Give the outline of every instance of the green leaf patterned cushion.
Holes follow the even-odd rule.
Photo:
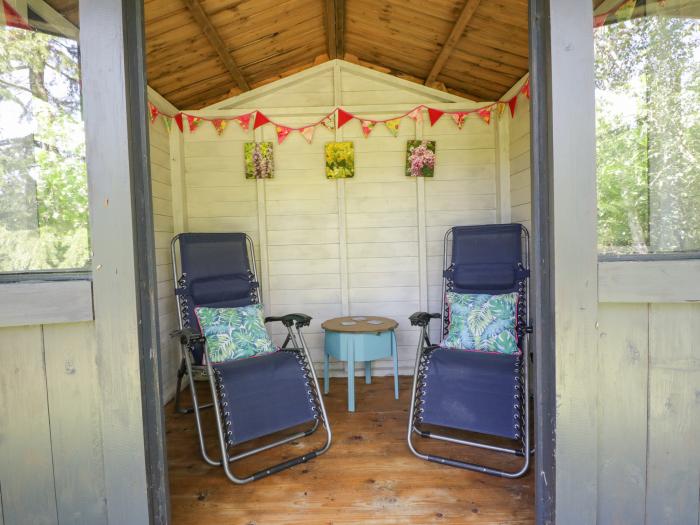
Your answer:
[[[518,294],[512,293],[496,295],[484,294],[463,294],[452,292],[447,292],[447,301],[449,308],[449,328],[448,333],[442,344],[443,347],[459,349],[514,354],[519,352],[516,335],[516,318]]]
[[[224,308],[196,307],[195,311],[202,333],[206,338],[208,355],[211,362],[217,363],[250,357],[277,351],[264,325],[263,308],[259,303],[244,307]]]

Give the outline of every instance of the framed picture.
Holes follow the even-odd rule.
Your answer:
[[[435,141],[421,140],[413,140],[407,142],[406,170],[406,176],[415,177],[433,177],[434,173],[436,157],[436,145]]]
[[[272,178],[274,169],[273,156],[273,142],[245,142],[244,147],[245,171],[246,179],[257,179]]]
[[[354,176],[354,144],[351,142],[332,142],[325,145],[326,177],[330,179],[350,178]]]

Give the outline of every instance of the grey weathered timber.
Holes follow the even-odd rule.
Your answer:
[[[556,493],[555,446],[556,406],[555,371],[554,277],[552,265],[553,241],[553,227],[551,106],[550,93],[551,89],[549,0],[531,0],[529,8],[531,92],[531,187],[532,217],[532,298],[531,309],[534,327],[533,338],[535,398],[534,409],[535,432],[536,514],[537,524],[554,524]]]
[[[151,495],[147,473],[147,458],[142,400],[142,359],[150,359],[152,340],[143,341],[142,324],[151,322],[150,311],[143,313],[141,259],[138,231],[144,213],[133,194],[143,190],[143,169],[134,160],[135,152],[147,160],[147,153],[140,151],[144,144],[133,145],[132,140],[143,142],[143,134],[133,131],[142,125],[135,113],[145,114],[145,107],[133,97],[131,82],[138,82],[129,53],[137,52],[142,43],[129,25],[135,22],[128,10],[139,4],[120,0],[94,0],[81,4],[81,60],[83,71],[84,99],[92,248],[93,252],[93,282],[98,374],[101,392],[100,401],[106,502],[108,523],[149,524],[149,499]]]
[[[2,367],[0,386],[0,485],[2,489],[2,508],[5,525],[21,525],[30,523],[36,525],[54,525],[57,521],[56,494],[54,488],[54,470],[52,461],[48,404],[44,368],[44,352],[41,326],[0,329],[0,360]]]
[[[128,105],[129,145],[134,223],[133,238],[135,254],[135,274],[138,300],[137,309],[139,320],[139,350],[141,358],[141,377],[143,422],[146,432],[144,436],[150,519],[152,523],[169,524],[169,498],[164,425],[162,379],[161,375],[157,277],[156,266],[154,222],[150,160],[149,127],[147,118],[148,104],[146,83],[144,6],[142,0],[124,0],[126,74],[125,79]]]
[[[597,226],[594,75],[591,12],[591,4],[578,0],[561,0],[549,3],[551,84],[549,95],[551,103],[551,123],[553,251],[555,322],[557,411],[556,416],[556,522],[571,525],[595,523],[597,503],[597,408],[598,376],[595,364],[597,360]]]
[[[647,419],[647,388],[649,353],[648,328],[649,304],[610,304],[599,306],[599,350],[597,368],[599,376],[598,410],[599,414],[598,440],[599,446],[598,502],[597,507],[599,525],[626,523],[644,523],[646,490]]]
[[[102,438],[100,423],[99,385],[97,375],[96,359],[98,354],[93,323],[75,323],[43,326],[43,333],[51,444],[53,459],[58,520],[60,524],[97,525],[106,524],[106,514]]]
[[[55,323],[65,323],[92,320],[93,314],[91,280],[67,280],[65,281],[53,281],[1,283],[3,299],[0,303],[0,326],[13,326],[36,325]]]
[[[700,305],[662,304],[651,304],[650,308],[649,329],[650,360],[649,381],[649,405],[647,471],[646,524],[663,524],[668,525],[695,524],[699,514],[700,468],[700,446],[697,439],[700,434],[700,331]]]

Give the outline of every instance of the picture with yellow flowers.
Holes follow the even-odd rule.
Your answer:
[[[354,176],[354,146],[352,142],[332,142],[325,145],[326,177],[330,179],[350,178]]]

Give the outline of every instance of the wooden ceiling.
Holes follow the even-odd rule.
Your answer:
[[[145,0],[147,71],[149,85],[180,109],[196,109],[294,73],[331,58],[341,58],[476,100],[497,100],[528,71],[528,29],[527,0],[161,0]],[[51,5],[74,18],[76,13],[70,10],[75,0],[48,0]]]

